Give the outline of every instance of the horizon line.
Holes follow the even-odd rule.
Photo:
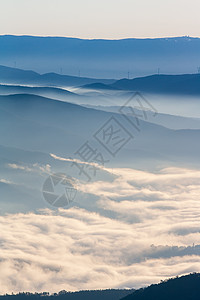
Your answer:
[[[111,41],[130,40],[150,40],[167,39],[182,38],[199,39],[200,37],[200,36],[181,35],[179,36],[171,36],[153,37],[131,37],[113,38],[88,38],[71,36],[57,35],[45,35],[21,34],[10,34],[4,33],[6,34],[0,34],[0,37],[27,37],[46,38],[60,38],[84,40],[102,40]]]

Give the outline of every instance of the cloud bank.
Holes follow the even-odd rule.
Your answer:
[[[0,241],[1,246],[0,259],[0,293],[8,293],[22,291],[45,291],[56,292],[63,289],[71,291],[85,289],[114,288],[137,288],[170,277],[200,270],[199,256],[200,252],[200,203],[199,199],[200,191],[199,183],[200,171],[176,168],[163,169],[155,173],[120,168],[112,170],[115,175],[113,181],[99,181],[78,185],[81,191],[96,197],[96,212],[85,208],[72,207],[68,209],[61,209],[54,211],[47,209],[33,213],[5,215],[0,217],[0,228],[1,232]]]

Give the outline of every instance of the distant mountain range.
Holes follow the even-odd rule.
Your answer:
[[[154,75],[140,78],[136,78],[131,80],[125,79],[120,80],[111,85],[111,87],[123,90],[138,91],[156,94],[160,94],[189,95],[200,95],[200,74],[188,74],[184,75]]]
[[[60,97],[75,96],[79,96],[74,93],[58,88],[59,87],[80,87],[85,89],[101,91],[111,90],[120,91],[130,91],[134,92],[137,91],[152,94],[179,95],[189,95],[196,96],[200,95],[200,74],[169,75],[153,75],[145,77],[130,79],[113,80],[76,77],[51,73],[41,75],[32,71],[28,71],[2,66],[0,66],[0,94],[7,94],[8,89],[11,94],[18,93],[24,93],[35,94],[45,96],[55,95]],[[29,87],[18,86],[16,85],[29,85]],[[7,84],[15,86],[6,87]]]
[[[133,143],[128,144],[120,153],[119,160],[122,155],[129,165],[134,164],[136,157],[133,153],[133,148],[139,150],[140,154],[144,151],[149,151],[145,154],[146,158],[150,156],[153,162],[152,155],[158,159],[158,153],[162,153],[163,159],[174,159],[177,161],[183,157],[187,161],[199,156],[200,147],[199,142],[199,130],[172,130],[159,125],[147,122],[142,119],[140,121],[140,128],[142,134],[133,129],[132,125],[118,113],[110,112],[88,108],[78,105],[50,99],[34,95],[20,95],[0,96],[0,125],[1,144],[10,147],[20,148],[25,150],[38,151],[49,153],[56,153],[65,157],[72,154],[85,140],[90,139],[97,130],[108,120],[112,117],[116,118],[122,125],[133,133],[135,138]],[[123,154],[125,150],[130,151],[130,153]],[[187,139],[187,144],[184,143]]]
[[[102,79],[96,79],[92,78],[78,77],[66,75],[61,75],[54,73],[49,73],[41,75],[35,72],[31,71],[23,70],[16,68],[12,68],[4,66],[0,66],[0,83],[19,84],[33,85],[46,86],[46,85],[51,86],[76,86],[94,83],[98,82],[106,84],[110,84],[114,82],[116,80]]]
[[[123,78],[128,76],[133,77],[144,76],[157,73],[159,68],[161,73],[168,74],[173,74],[194,73],[200,65],[200,38],[185,37],[144,39],[101,40],[93,40],[59,37],[46,37],[2,35],[0,38],[0,64],[12,67],[17,66],[18,68],[29,69],[42,73],[53,72],[73,75],[78,76],[102,78]]]
[[[123,300],[167,300],[171,299],[174,300],[196,300],[200,299],[200,274],[196,273],[198,274],[192,274],[178,278],[176,278],[161,282],[160,284],[152,285],[146,288],[144,288],[137,290],[130,295],[126,296]]]
[[[45,166],[50,165],[52,169],[57,172],[66,168],[68,169],[72,163],[53,158],[50,153],[63,158],[78,158],[75,152],[87,141],[104,156],[104,159],[108,160],[107,167],[141,167],[154,170],[157,162],[160,166],[177,165],[199,167],[200,137],[200,124],[199,119],[189,119],[160,114],[155,118],[148,112],[147,122],[141,117],[139,122],[141,133],[137,132],[133,127],[119,112],[119,107],[87,107],[30,94],[0,95],[0,178],[9,178],[10,182],[5,181],[0,183],[2,202],[0,213],[5,212],[26,212],[32,209],[44,208],[46,204],[41,199],[40,183],[37,171],[33,170],[31,177],[27,176],[26,167],[28,174],[31,169],[37,168],[38,164]],[[134,135],[134,139],[122,148],[114,159],[98,141],[93,136],[112,117],[123,126],[130,133]],[[93,207],[91,209],[91,201],[84,202],[85,208],[89,202],[90,209],[96,210],[94,198],[92,200]],[[70,171],[72,176],[77,170],[71,167]],[[171,129],[160,126],[170,124]],[[14,182],[27,182],[26,186]],[[99,172],[96,176],[108,176]],[[174,130],[181,128],[190,128],[192,129]],[[149,122],[158,122],[155,125]],[[136,119],[132,117],[134,124]],[[3,85],[2,89],[7,88]],[[12,85],[11,90],[15,89]]]
[[[112,84],[107,85],[102,83],[95,83],[84,85],[83,88],[94,90],[120,90],[131,91],[135,92],[136,91],[154,94],[177,95],[194,95],[192,96],[200,95],[200,74],[185,74],[183,75],[152,75],[150,76],[131,79],[123,79],[116,81]]]

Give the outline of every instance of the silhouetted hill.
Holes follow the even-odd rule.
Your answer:
[[[64,74],[78,75],[80,70],[81,76],[104,78],[122,78],[128,76],[128,70],[131,77],[142,76],[156,73],[159,67],[162,73],[175,74],[192,73],[196,71],[200,61],[200,38],[184,37],[144,39],[101,40],[103,39],[94,40],[60,37],[11,36],[6,35],[0,37],[0,64],[14,67],[16,62],[17,67],[25,69],[31,69],[40,73],[53,72],[60,73],[61,69]]]
[[[16,85],[10,85],[6,84],[4,85],[0,84],[0,95],[6,95],[23,94],[27,94],[41,96],[59,100],[64,101],[76,101],[74,100],[80,101],[86,98],[83,95],[81,96],[73,92],[71,92],[63,88],[49,87],[41,87],[43,86],[37,87],[26,86]]]
[[[144,77],[132,79],[131,80],[125,79],[119,80],[110,86],[116,88],[123,90],[137,91],[150,93],[163,94],[168,94],[191,95],[200,95],[200,74],[187,74],[185,75],[155,75]]]
[[[98,83],[99,82],[95,83],[89,84],[82,86],[82,88],[94,90],[108,90],[115,89],[113,90],[117,89],[116,87],[108,85],[102,83]]]
[[[63,300],[101,300],[117,300],[121,299],[126,300],[170,300],[168,299],[177,300],[199,300],[200,290],[200,273],[194,273],[192,274],[180,277],[172,278],[168,280],[162,281],[158,284],[154,284],[146,288],[142,288],[137,290],[132,289],[130,290],[116,290],[112,289],[104,290],[93,290],[74,292],[67,292],[64,290],[58,293],[50,294],[46,292],[42,293],[21,293],[14,295],[8,295],[8,294],[0,296],[0,300],[22,300],[29,299],[34,300],[42,298],[44,300],[52,300],[56,299]]]
[[[32,87],[28,86],[12,85],[4,85],[0,84],[0,93],[1,95],[16,94],[54,94],[58,94],[66,96],[70,95],[71,96],[76,95],[74,96],[78,96],[78,95],[65,89],[58,88],[54,87]]]
[[[114,82],[116,80],[88,78],[65,75],[61,75],[56,73],[48,73],[40,75],[41,74],[31,71],[23,70],[15,68],[12,68],[4,66],[0,66],[0,83],[13,84],[26,84],[44,86],[42,85],[53,86],[75,86],[89,84],[98,82],[106,84],[110,84]]]
[[[61,291],[57,294],[50,295],[47,293],[37,293],[33,294],[29,293],[22,293],[15,295],[8,295],[0,296],[0,299],[5,300],[23,300],[28,299],[35,300],[40,298],[44,300],[51,300],[55,299],[64,300],[84,300],[82,299],[89,300],[118,300],[126,296],[134,291],[133,289],[131,290],[119,290],[110,289],[106,290],[95,290],[87,291],[71,292]]]
[[[15,86],[9,87],[14,91],[24,93],[28,93],[49,96],[50,94],[54,94],[62,96],[72,96],[75,94],[52,86],[80,86],[86,89],[95,90],[114,90],[137,91],[156,94],[192,95],[200,95],[200,74],[170,75],[153,75],[145,77],[141,77],[132,79],[123,79],[115,81],[114,80],[89,78],[77,77],[65,75],[61,75],[54,73],[50,73],[41,75],[35,72],[0,66],[0,92],[10,88],[5,86],[5,84],[13,85],[32,85],[35,87],[19,87]]]
[[[180,277],[180,278],[171,279],[166,281],[164,281],[159,284],[155,284],[143,289],[140,289],[127,296],[122,299],[125,300],[167,300],[171,299],[178,300],[199,300],[200,298],[200,274],[191,274],[189,275]]]

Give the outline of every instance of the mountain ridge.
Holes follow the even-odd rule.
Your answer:
[[[200,95],[200,73],[194,74],[185,74],[175,75],[157,74],[129,79],[124,78],[116,81],[109,85],[104,84],[101,86],[99,85],[102,89],[114,89],[123,91],[142,92],[152,94],[176,95],[182,95],[186,96],[190,95],[193,96]],[[88,84],[82,87],[84,88],[93,89],[98,88],[98,84]]]
[[[0,64],[12,66],[16,65],[21,68],[34,70],[41,73],[56,72],[61,69],[65,73],[73,75],[80,72],[86,77],[105,78],[121,78],[127,76],[128,72],[134,77],[144,76],[154,73],[159,69],[164,73],[190,73],[197,69],[200,59],[200,39],[193,37],[175,37],[151,39],[140,39],[134,38],[114,40],[96,39],[87,40],[63,37],[53,37],[15,36],[8,35],[4,36],[0,36]]]
[[[40,85],[44,84],[50,86],[58,86],[56,85],[64,86],[75,85],[75,86],[87,84],[96,83],[97,81],[103,83],[103,84],[110,83],[114,82],[116,80],[108,79],[98,79],[92,78],[82,77],[67,75],[63,75],[53,72],[46,73],[42,74],[40,74],[37,72],[31,70],[27,70],[0,65],[0,80],[1,84],[7,83],[14,84],[31,84]]]

